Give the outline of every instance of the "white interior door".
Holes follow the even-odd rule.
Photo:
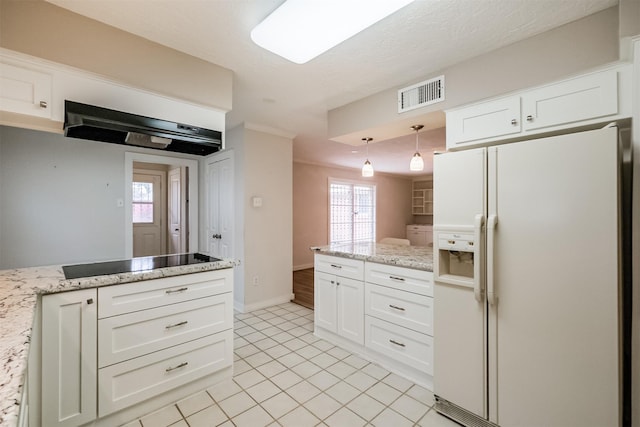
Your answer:
[[[209,255],[220,258],[228,258],[233,257],[233,235],[234,219],[233,215],[234,209],[233,186],[234,182],[233,173],[233,159],[228,157],[219,159],[213,158],[208,165],[207,181],[208,189],[208,239]]]
[[[497,357],[488,369],[497,376],[497,423],[504,427],[523,425],[550,426],[619,426],[618,246],[617,129],[606,129],[489,148],[490,183],[489,214],[497,214],[494,258],[497,305],[490,308],[492,334],[497,334],[491,349]]]
[[[486,303],[483,297],[480,301],[476,300],[473,285],[442,283],[436,277],[434,291],[434,390],[435,394],[481,417],[487,417],[486,348]],[[476,216],[486,214],[485,188],[486,178],[486,149],[478,149],[438,155],[434,157],[434,231],[436,238],[438,230],[443,227],[454,229],[468,229],[473,227]],[[434,263],[445,263],[450,255],[448,251],[438,252],[438,241],[434,245]],[[483,262],[479,259],[474,259],[476,263]]]
[[[137,169],[133,173],[133,257],[158,255],[166,253],[166,233],[163,225],[164,221],[165,199],[163,182],[166,178],[163,171]]]
[[[168,253],[181,253],[186,252],[186,239],[187,229],[185,224],[186,216],[186,200],[185,172],[183,167],[177,167],[169,170],[168,175],[168,222],[167,220],[168,228],[167,233],[169,237],[168,242]]]

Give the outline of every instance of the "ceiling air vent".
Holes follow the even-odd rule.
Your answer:
[[[425,81],[416,84],[399,90],[398,93],[398,113],[404,112],[442,101],[445,99],[444,75]]]

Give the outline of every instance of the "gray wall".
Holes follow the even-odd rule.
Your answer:
[[[115,259],[123,258],[125,254],[125,225],[124,208],[117,207],[116,200],[124,197],[125,151],[135,151],[158,155],[163,152],[69,138],[57,134],[0,126],[0,269]]]

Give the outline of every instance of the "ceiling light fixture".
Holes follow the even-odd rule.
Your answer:
[[[410,171],[422,171],[424,168],[424,162],[422,157],[419,151],[418,140],[419,140],[418,136],[418,132],[425,126],[421,125],[415,125],[410,128],[416,132],[416,151],[411,160],[410,165]]]
[[[374,171],[371,163],[368,158],[368,143],[373,139],[369,137],[367,138],[362,138],[363,141],[365,141],[366,147],[366,160],[362,168],[362,176],[365,177],[371,177],[374,175]]]
[[[310,0],[287,0],[251,31],[251,39],[258,45],[293,62],[300,64],[305,63],[400,9],[415,0],[332,0],[328,1]]]

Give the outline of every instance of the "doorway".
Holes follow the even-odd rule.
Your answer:
[[[131,257],[193,252],[198,251],[198,160],[133,153],[127,152],[125,156],[125,252],[127,259]]]
[[[161,165],[135,162],[133,171],[132,198],[133,257],[161,255],[168,253],[166,219],[168,210],[166,185],[167,177],[166,165]]]

